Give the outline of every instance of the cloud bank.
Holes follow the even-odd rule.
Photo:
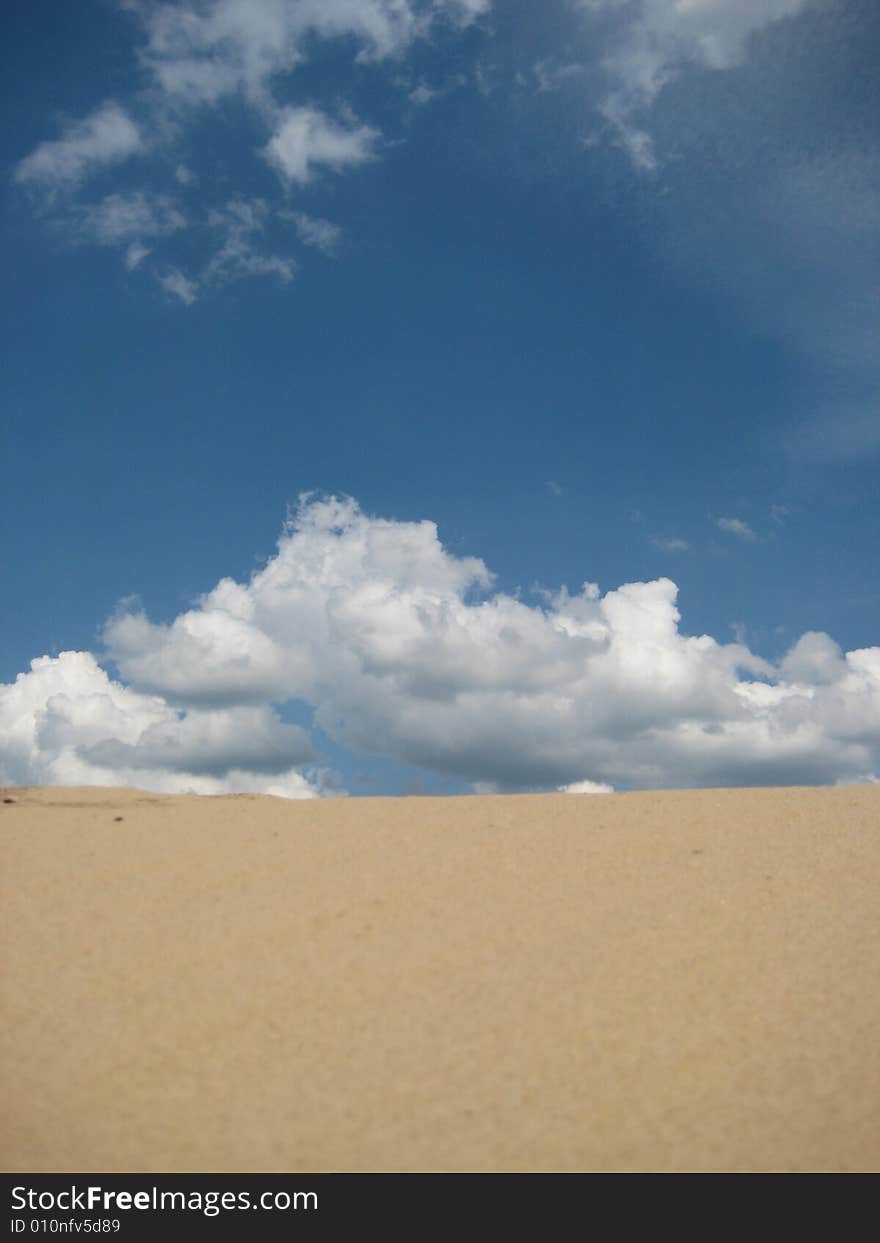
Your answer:
[[[281,722],[275,706],[294,699],[312,706],[316,726],[356,752],[388,757],[488,789],[581,789],[756,784],[816,784],[869,779],[880,767],[880,646],[843,653],[827,634],[804,634],[777,667],[742,646],[681,632],[675,585],[669,579],[625,584],[604,594],[589,582],[574,596],[564,589],[534,605],[492,588],[492,575],[481,559],[456,557],[444,548],[434,523],[394,521],[366,516],[352,500],[306,499],[282,533],[274,557],[245,584],[226,579],[169,624],[154,623],[142,611],[123,610],[105,626],[106,656],[115,663],[121,681],[113,681],[89,653],[40,658],[12,685],[0,688],[0,780],[15,783],[58,782],[137,785],[158,789],[259,789],[297,797],[317,793],[321,784],[299,772],[313,758],[305,732]]]
[[[319,790],[296,769],[314,757],[307,734],[297,726],[283,724],[268,706],[180,712],[160,696],[146,695],[112,680],[89,652],[66,652],[55,658],[45,656],[32,661],[31,670],[0,690],[0,779],[5,784],[133,786],[167,793],[182,792],[209,794],[250,791],[294,798],[314,797]]]

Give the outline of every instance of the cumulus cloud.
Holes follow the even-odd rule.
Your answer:
[[[313,107],[289,107],[282,111],[273,134],[263,151],[264,157],[279,173],[286,183],[306,184],[314,177],[316,168],[323,166],[337,172],[349,166],[362,164],[373,158],[375,144],[379,136],[378,131],[369,126],[360,124],[342,125]]]
[[[313,708],[315,723],[337,742],[472,783],[477,789],[565,789],[573,793],[615,788],[756,784],[817,784],[865,779],[880,769],[880,646],[843,653],[827,634],[808,632],[775,667],[744,646],[682,632],[675,585],[668,578],[626,584],[604,593],[588,582],[574,595],[563,589],[533,605],[493,588],[493,577],[481,559],[450,554],[432,522],[399,522],[367,516],[352,500],[306,499],[282,533],[275,555],[245,584],[226,579],[167,625],[155,623],[139,610],[123,609],[106,623],[104,642],[122,680],[114,682],[88,653],[41,658],[11,686],[0,687],[0,781],[131,784],[160,789],[242,789],[308,795],[321,784],[298,772],[312,754],[304,732],[281,722],[273,705],[294,699]]]
[[[433,523],[403,523],[368,517],[352,502],[330,499],[305,502],[282,536],[275,557],[246,584],[223,580],[193,608],[162,626],[138,612],[122,612],[106,626],[105,643],[122,676],[142,693],[210,712],[294,698],[314,706],[316,723],[342,743],[471,782],[501,788],[557,788],[586,780],[622,787],[716,784],[824,783],[876,770],[880,740],[880,647],[836,655],[831,639],[805,636],[777,669],[743,646],[681,632],[674,585],[669,579],[627,584],[602,594],[589,582],[574,596],[563,590],[536,606],[492,589],[492,575],[480,559],[455,557],[444,548]]]
[[[43,142],[17,165],[13,177],[18,183],[36,187],[50,193],[78,186],[88,175],[105,166],[118,163],[143,150],[143,144],[138,127],[117,103],[109,101],[81,120],[69,122],[61,138]]]
[[[558,787],[559,792],[563,793],[578,794],[606,794],[614,792],[614,787],[606,783],[595,782],[590,780],[581,780]]]
[[[599,107],[615,140],[627,154],[635,167],[646,173],[656,169],[658,162],[652,137],[641,121],[660,92],[689,64],[716,70],[729,69],[743,62],[751,36],[770,24],[798,14],[816,0],[636,0],[578,0],[578,7],[591,14],[618,18],[616,34],[601,63],[611,84]]]
[[[297,726],[284,724],[268,706],[180,712],[158,696],[146,695],[112,680],[89,653],[66,652],[55,658],[40,657],[13,684],[0,687],[0,783],[19,785],[127,785],[159,791],[207,794],[246,791],[292,797],[314,797],[320,790],[297,770],[314,757],[307,734]]]
[[[829,685],[842,680],[846,672],[846,660],[840,648],[828,635],[821,632],[806,632],[793,646],[781,662],[781,673],[786,679],[795,682],[817,685]]]

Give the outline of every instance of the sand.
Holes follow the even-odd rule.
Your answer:
[[[539,795],[290,802],[266,797],[165,797],[120,790],[6,790],[0,808],[3,853],[2,1092],[4,1111],[0,1164],[5,1172],[388,1171],[860,1171],[880,1169],[880,786],[848,788],[670,792],[605,796]]]

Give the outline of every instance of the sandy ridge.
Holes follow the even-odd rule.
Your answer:
[[[302,801],[246,796],[199,798],[110,789],[0,790],[3,859],[2,1090],[7,1112],[0,1162],[6,1171],[769,1169],[877,1170],[880,1157],[880,786],[833,789],[681,791],[604,796],[538,795]]]

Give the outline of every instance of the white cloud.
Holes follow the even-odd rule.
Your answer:
[[[145,28],[147,40],[141,57],[162,90],[171,97],[191,103],[214,103],[222,96],[239,90],[261,105],[269,99],[270,81],[276,74],[293,69],[306,58],[309,39],[353,38],[358,43],[358,60],[377,60],[400,55],[416,38],[426,35],[437,16],[445,16],[464,26],[489,10],[490,0],[351,0],[180,0],[176,2],[134,7]]]
[[[314,705],[319,726],[361,752],[382,754],[489,788],[558,787],[585,779],[615,786],[825,782],[875,771],[880,743],[880,647],[830,658],[827,637],[803,639],[778,670],[738,643],[722,644],[707,636],[690,637],[679,631],[675,585],[667,579],[627,584],[603,595],[589,583],[574,597],[563,591],[538,607],[491,589],[491,576],[481,560],[455,558],[442,547],[433,524],[370,519],[351,502],[327,501],[306,503],[282,537],[275,557],[245,585],[226,580],[168,626],[155,625],[140,613],[120,614],[106,628],[107,647],[124,677],[144,692],[206,711],[298,698]]]
[[[426,83],[421,82],[409,92],[408,97],[410,101],[418,106],[424,106],[440,95],[441,91],[428,87]]]
[[[133,271],[152,250],[161,253],[161,245],[145,246],[145,238],[158,239],[185,227],[192,233],[203,224],[205,213],[184,215],[166,194],[146,190],[117,192],[90,206],[59,198],[59,191],[76,191],[89,175],[146,149],[143,135],[150,134],[150,148],[161,154],[179,192],[199,185],[199,178],[183,160],[185,132],[194,119],[194,108],[214,107],[236,94],[246,103],[265,137],[256,153],[278,171],[284,190],[313,181],[323,171],[340,173],[376,158],[381,131],[355,119],[335,87],[331,113],[316,105],[282,106],[290,97],[290,74],[314,56],[316,43],[334,43],[357,64],[399,58],[419,39],[427,38],[441,22],[452,28],[465,27],[489,11],[491,0],[120,0],[138,27],[138,57],[150,83],[135,96],[138,123],[115,101],[106,102],[88,116],[67,125],[60,139],[44,142],[18,164],[13,176],[19,184],[41,189],[46,203],[55,208],[54,226],[71,240],[123,247],[126,267]],[[296,274],[295,260],[256,245],[253,233],[234,220],[209,262],[193,264],[200,276],[185,276],[173,265],[157,278],[167,291],[188,305],[209,286],[252,276],[271,276],[287,283]],[[302,243],[331,255],[342,233],[332,222],[300,212],[293,216]],[[223,169],[200,187],[206,197],[227,171]],[[214,198],[212,228],[225,211]],[[220,124],[226,109],[216,108]]]
[[[133,242],[127,247],[124,259],[125,266],[130,271],[135,270],[146,257],[151,253],[150,250],[139,242]]]
[[[17,165],[12,176],[19,184],[41,190],[47,203],[58,207],[59,191],[75,192],[89,176],[146,149],[143,133],[151,134],[150,145],[176,160],[171,166],[177,186],[189,190],[200,181],[174,148],[192,117],[191,106],[214,106],[227,96],[238,93],[253,110],[267,137],[260,153],[278,172],[285,186],[308,184],[321,171],[341,172],[375,158],[380,131],[347,115],[344,103],[334,97],[335,119],[317,106],[283,107],[275,92],[289,87],[278,82],[313,56],[315,42],[339,41],[358,63],[399,57],[441,20],[462,28],[490,10],[490,0],[121,0],[125,9],[140,26],[139,60],[151,79],[151,88],[137,95],[138,123],[113,99],[66,126],[60,138],[43,142]],[[72,239],[125,247],[125,265],[133,271],[149,252],[143,238],[158,238],[199,221],[187,220],[165,195],[144,191],[109,194],[99,204],[66,206],[54,220]],[[289,282],[297,269],[292,258],[259,250],[240,229],[221,245],[197,282],[173,268],[159,279],[166,291],[190,305],[202,286],[263,274]],[[337,225],[299,212],[297,226],[303,243],[330,254],[340,236]]]
[[[407,89],[407,99],[418,107],[424,107],[433,101],[447,96],[451,93],[468,85],[468,76],[460,71],[447,77],[434,87],[422,78],[414,87],[408,86],[406,79],[401,77],[398,84]]]
[[[191,305],[198,299],[198,284],[176,269],[171,269],[167,273],[157,276],[159,283],[165,291],[177,298],[187,306]]]
[[[646,168],[668,153],[646,244],[660,246],[671,262],[699,284],[709,281],[716,297],[748,317],[756,330],[799,351],[817,379],[788,420],[768,423],[762,437],[767,449],[805,463],[846,464],[880,452],[880,407],[877,400],[880,317],[876,288],[876,223],[880,215],[880,160],[866,136],[841,73],[843,62],[822,75],[817,69],[830,26],[819,15],[820,0],[789,11],[791,30],[749,42],[733,42],[728,55],[714,57],[718,65],[749,57],[749,67],[729,80],[702,72],[660,98],[650,90],[623,90],[621,75],[602,106],[621,109],[615,142],[643,144],[629,154]],[[633,4],[618,11],[618,49],[630,47],[633,21],[655,21],[658,10]],[[703,53],[670,61],[666,53],[672,45],[662,39],[652,46],[672,80],[686,71],[688,61],[707,67]],[[773,15],[772,7],[729,6],[737,21]],[[600,43],[608,46],[610,21],[604,21]],[[717,6],[706,6],[704,17],[713,18]],[[658,137],[656,151],[646,128]]]
[[[304,245],[317,249],[327,255],[333,255],[338,248],[343,232],[340,227],[325,219],[311,216],[303,212],[281,212],[282,217],[291,221],[295,226],[299,239]]]
[[[790,681],[817,685],[826,685],[841,681],[846,674],[846,660],[840,648],[828,635],[821,632],[806,632],[792,647],[782,661],[780,667],[782,675]]]
[[[104,104],[84,119],[68,123],[61,139],[43,142],[17,165],[13,176],[17,183],[36,186],[50,193],[63,189],[74,189],[88,176],[102,167],[120,162],[143,150],[143,143],[137,126],[119,105],[111,101]]]
[[[123,245],[134,239],[167,235],[184,228],[188,222],[171,198],[142,191],[127,194],[117,193],[109,194],[97,203],[82,208],[79,215],[81,236],[98,244],[112,246]]]
[[[606,783],[596,782],[589,780],[581,780],[558,787],[558,791],[562,793],[579,794],[608,794],[614,792],[614,787]]]
[[[586,70],[584,65],[574,62],[564,62],[560,63],[552,59],[546,58],[535,63],[532,69],[537,85],[538,92],[544,93],[556,90],[565,82],[582,77]]]
[[[620,21],[614,42],[601,61],[610,82],[610,88],[599,107],[617,143],[626,151],[635,167],[647,173],[656,169],[658,163],[651,134],[639,123],[663,88],[677,77],[687,63],[714,70],[729,69],[741,63],[747,54],[749,39],[758,31],[779,20],[796,15],[817,0],[639,0],[578,0],[578,7],[594,14],[619,16]]]
[[[262,154],[287,183],[305,184],[312,180],[316,168],[323,166],[338,172],[350,166],[360,165],[372,159],[379,132],[370,126],[355,124],[347,127],[339,124],[319,110],[309,107],[288,107],[281,112],[274,132]]]
[[[757,75],[748,79],[752,93],[748,108],[723,104],[720,91],[717,110],[707,104],[699,118],[686,118],[696,149],[712,146],[711,175],[692,176],[686,188],[670,165],[669,182],[679,181],[676,191],[663,199],[663,232],[675,262],[703,281],[709,273],[720,296],[738,306],[760,331],[795,348],[825,381],[811,385],[790,421],[765,432],[767,447],[803,461],[845,462],[880,450],[880,350],[880,305],[876,296],[876,223],[880,215],[880,160],[853,125],[851,141],[831,123],[827,129],[801,117],[803,91],[814,90],[810,117],[825,105],[833,112],[838,86],[812,83],[803,66],[791,82],[778,50],[774,59],[765,61],[763,86]],[[818,35],[805,20],[795,60],[814,58],[821,46]],[[682,101],[664,117],[665,134],[672,139]],[[771,66],[778,71],[779,82],[770,79]]]
[[[283,724],[268,706],[179,713],[160,697],[145,695],[112,681],[90,654],[66,651],[56,658],[40,657],[13,684],[0,686],[0,782],[11,784],[134,786],[164,792],[189,791],[202,794],[248,791],[294,797],[313,797],[320,791],[297,770],[314,757],[307,734],[297,726]]]
[[[489,12],[493,0],[444,0],[440,0],[435,6],[441,10],[445,8],[453,18],[466,23],[470,22]]]
[[[663,551],[672,553],[688,551],[689,547],[688,542],[683,539],[676,537],[655,536],[651,538],[651,542],[657,547]]]
[[[405,523],[366,517],[352,501],[306,501],[283,533],[275,556],[245,584],[226,579],[169,625],[156,625],[140,612],[121,611],[105,627],[106,647],[125,683],[111,680],[88,653],[41,658],[11,686],[0,687],[0,779],[8,783],[133,784],[155,789],[252,790],[307,796],[321,784],[299,772],[312,754],[304,732],[282,723],[272,705],[293,698],[314,706],[316,725],[357,751],[387,756],[489,789],[543,788],[587,792],[601,788],[861,781],[880,771],[880,646],[843,653],[827,634],[802,635],[777,668],[753,655],[743,643],[726,643],[680,631],[675,585],[667,579],[627,584],[603,594],[589,583],[573,596],[564,590],[534,606],[492,588],[492,576],[480,560],[449,554],[431,522]]]
[[[747,542],[754,542],[757,538],[756,534],[749,524],[743,520],[736,517],[721,517],[716,520],[716,525],[723,531]]]
[[[211,228],[220,233],[223,242],[207,264],[202,278],[205,283],[222,284],[247,277],[275,275],[285,284],[294,278],[297,266],[292,258],[268,253],[259,249],[255,239],[264,232],[271,214],[269,207],[263,200],[233,199],[221,209],[210,210],[208,222]]]

